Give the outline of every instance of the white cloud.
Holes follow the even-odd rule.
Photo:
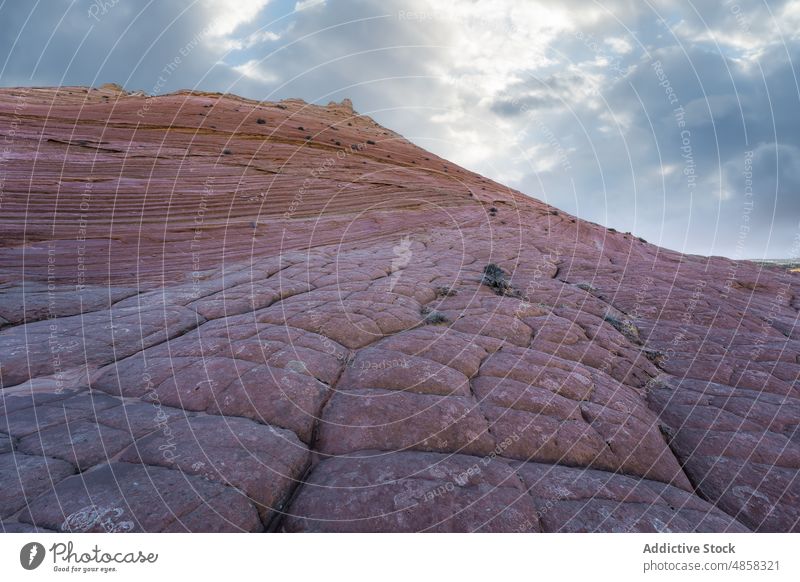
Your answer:
[[[556,63],[548,51],[552,42],[561,34],[575,27],[575,18],[570,16],[568,9],[537,2],[514,3],[492,0],[478,3],[468,0],[454,0],[445,16],[432,15],[428,20],[438,29],[438,35],[444,43],[441,61],[429,65],[434,75],[445,76],[455,70],[468,72],[459,88],[484,98],[498,95],[526,77],[525,72],[543,69]]]
[[[687,11],[687,16],[670,29],[681,41],[706,45],[710,48],[726,52],[729,57],[747,66],[757,65],[770,48],[782,44],[787,37],[798,39],[798,28],[800,24],[800,0],[791,0],[771,8],[764,2],[741,0],[725,2],[713,2],[706,6],[701,6],[699,15]]]
[[[265,71],[261,63],[258,59],[252,59],[240,65],[234,66],[232,67],[236,72],[249,79],[255,80],[264,83],[273,83],[278,80],[277,76],[273,73]]]
[[[778,21],[784,34],[790,38],[795,40],[800,38],[800,0],[790,0],[783,8],[778,18]]]
[[[205,0],[204,4],[207,10],[210,24],[210,35],[218,37],[225,37],[231,34],[242,25],[253,21],[270,1],[268,0],[237,0],[233,2],[226,0]]]
[[[302,11],[311,8],[322,5],[325,5],[326,0],[301,0],[296,3],[294,8],[296,12]]]
[[[627,38],[623,37],[611,37],[604,40],[604,43],[608,45],[612,51],[621,54],[626,54],[631,52],[633,48],[630,42]]]
[[[562,149],[561,147],[546,143],[536,143],[526,149],[520,157],[535,173],[543,173],[550,172],[566,164],[571,154],[575,152],[575,148],[570,148]]]
[[[276,42],[282,38],[282,34],[267,30],[261,30],[248,35],[243,38],[225,38],[220,44],[226,52],[235,50],[238,51],[249,49],[261,44],[271,42]]]

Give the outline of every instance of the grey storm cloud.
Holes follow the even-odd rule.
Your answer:
[[[758,258],[789,256],[800,225],[800,93],[795,64],[800,54],[800,0],[693,0],[522,2],[507,0],[428,2],[421,0],[239,0],[188,0],[165,2],[141,0],[46,1],[0,4],[0,85],[117,84],[154,94],[186,88],[231,92],[258,99],[297,97],[320,104],[350,96],[358,110],[438,154],[587,219],[632,232],[664,246],[688,252]]]
[[[513,99],[505,98],[498,99],[491,106],[492,111],[501,115],[512,117],[519,116],[530,110],[540,110],[562,106],[567,102],[571,101],[574,97],[586,83],[586,79],[580,75],[573,73],[555,73],[541,79],[535,78],[526,84],[530,87],[517,91]]]
[[[198,5],[176,3],[99,0],[95,2],[53,2],[5,3],[0,11],[0,45],[7,60],[1,76],[4,85],[27,84],[95,84],[111,81],[147,90],[154,86],[159,72],[204,25],[203,14]],[[189,83],[203,72],[187,61],[187,66],[177,72],[176,82]],[[105,11],[92,16],[92,7],[106,6]]]

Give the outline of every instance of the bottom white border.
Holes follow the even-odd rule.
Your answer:
[[[0,570],[3,580],[104,580],[125,581],[162,580],[169,576],[194,576],[201,580],[257,576],[260,580],[303,581],[322,575],[326,581],[441,580],[445,581],[480,580],[494,582],[574,579],[649,580],[800,580],[799,534],[331,534],[0,534]],[[44,560],[34,571],[22,568],[20,550],[34,541],[46,549]],[[714,571],[703,564],[716,564]],[[777,567],[765,568],[770,563],[777,563]],[[729,551],[709,552],[713,548]]]

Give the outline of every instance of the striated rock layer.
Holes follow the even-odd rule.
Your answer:
[[[798,531],[800,519],[800,356],[800,276],[782,268],[682,255],[580,220],[436,157],[352,110],[348,102],[321,107],[295,100],[262,104],[227,95],[188,92],[152,97],[105,87],[0,90],[0,131],[4,136],[1,172],[0,323],[0,517],[4,531]]]

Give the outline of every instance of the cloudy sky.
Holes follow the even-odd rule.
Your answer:
[[[350,96],[357,109],[433,152],[575,214],[679,251],[744,258],[796,258],[800,251],[800,85],[795,64],[800,56],[800,0],[442,0],[188,0],[165,2],[138,0],[0,0],[0,86],[116,83],[156,95],[185,88],[232,92],[265,101],[295,96],[320,104]]]

